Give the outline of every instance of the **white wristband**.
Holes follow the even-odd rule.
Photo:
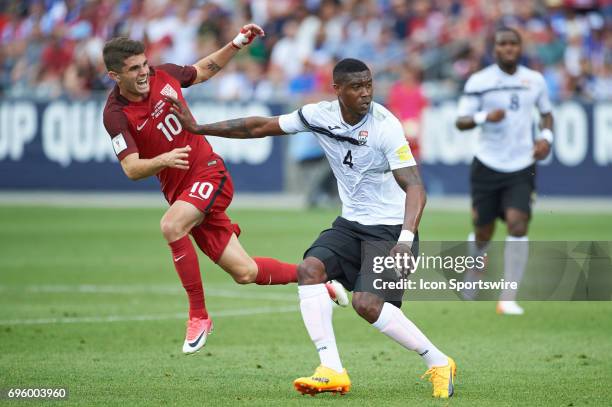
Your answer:
[[[541,136],[538,138],[546,140],[550,145],[552,145],[554,138],[553,132],[549,129],[547,128],[543,128],[545,129],[542,129],[539,136]]]
[[[473,115],[473,120],[476,125],[481,125],[486,122],[488,113],[485,111],[479,111]]]
[[[409,230],[402,230],[398,239],[398,243],[406,243],[410,245],[411,246],[414,239],[414,233]]]
[[[236,36],[232,41],[232,45],[237,49],[241,49],[246,45],[250,44],[255,36],[253,34],[247,35],[247,31],[243,28]]]

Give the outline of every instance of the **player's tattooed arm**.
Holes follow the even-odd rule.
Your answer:
[[[403,229],[416,233],[426,202],[426,193],[417,165],[413,166],[396,169],[392,171],[395,179],[398,184],[406,194],[405,211]]]
[[[196,77],[193,84],[201,83],[211,78],[221,70],[235,55],[238,51],[230,44],[227,45],[208,56],[199,60],[193,65],[196,70]]]
[[[181,123],[184,129],[192,133],[210,136],[217,136],[227,138],[246,139],[280,135],[285,135],[279,124],[278,117],[249,117],[236,119],[201,125],[196,122],[191,113],[182,101],[172,97],[165,97],[166,101],[170,103],[170,111],[175,114]]]
[[[241,118],[197,126],[194,130],[194,134],[202,134],[212,136],[217,136],[226,138],[245,139],[260,138],[270,136],[277,136],[285,134],[280,126],[278,117],[261,117],[253,116],[251,117]]]
[[[231,42],[210,55],[199,60],[193,65],[196,70],[196,77],[193,83],[194,84],[200,83],[209,79],[219,72],[237,53],[242,46],[249,44],[255,37],[261,37],[265,35],[264,31],[258,25],[250,23],[242,27],[241,33],[245,33],[246,37],[242,39],[248,42],[243,42],[239,48]]]
[[[221,67],[212,60],[207,64],[207,69],[211,71],[214,75],[215,74],[221,70]]]

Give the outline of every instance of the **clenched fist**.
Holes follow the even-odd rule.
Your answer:
[[[192,148],[188,145],[181,148],[177,148],[170,151],[159,156],[163,165],[168,168],[175,168],[185,170],[189,170],[189,163],[187,159]]]
[[[505,111],[502,109],[495,109],[497,110],[490,111],[487,115],[486,121],[490,122],[499,122],[505,118]]]
[[[262,37],[265,36],[264,30],[256,24],[251,23],[242,27],[238,35],[232,40],[232,44],[235,48],[240,49],[249,44],[258,36]]]

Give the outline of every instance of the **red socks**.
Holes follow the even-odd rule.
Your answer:
[[[182,238],[169,244],[171,249],[175,268],[189,299],[189,318],[197,317],[198,318],[208,318],[208,314],[205,307],[204,298],[204,294],[197,255],[195,251],[192,243],[188,235]]]
[[[204,294],[197,255],[188,234],[182,238],[169,244],[171,249],[175,268],[189,299],[189,317],[208,318],[208,314],[205,307]],[[255,283],[259,285],[272,285],[285,284],[297,282],[297,265],[281,262],[273,258],[255,257],[254,260],[258,267],[258,272]]]
[[[272,258],[260,257],[253,257],[258,267],[258,272],[255,283],[259,285],[272,285],[285,284],[297,282],[297,265],[294,264],[284,263]]]

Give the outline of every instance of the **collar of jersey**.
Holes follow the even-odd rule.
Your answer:
[[[513,78],[517,76],[517,75],[521,69],[521,65],[519,64],[518,63],[517,68],[514,74],[509,74],[502,70],[497,63],[495,64],[494,64],[496,71],[505,77]]]
[[[338,112],[340,119],[341,124],[342,124],[347,127],[351,131],[353,131],[362,126],[367,120],[369,116],[372,112],[374,102],[372,101],[370,104],[370,106],[368,111],[364,116],[357,124],[353,125],[351,125],[345,122],[342,116],[341,110],[338,101]]]

